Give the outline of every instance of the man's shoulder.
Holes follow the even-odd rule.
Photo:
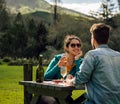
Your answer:
[[[85,54],[90,55],[96,56],[97,54],[97,56],[100,55],[113,56],[120,56],[120,52],[113,50],[110,48],[96,48],[98,49],[90,50]]]
[[[85,54],[91,54],[91,55],[96,53],[98,51],[94,50],[90,50]]]
[[[93,50],[89,50],[86,54],[85,56],[89,56],[93,57],[98,56],[102,54],[102,51],[95,49]]]

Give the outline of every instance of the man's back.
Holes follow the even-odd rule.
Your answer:
[[[94,50],[89,51],[85,56],[83,61],[80,67],[80,71],[76,74],[74,83],[76,87],[83,83],[86,84],[87,98],[87,100],[85,104],[120,104],[120,53],[113,50],[108,47],[108,44],[111,27],[109,25],[102,23],[96,23],[92,25],[90,29],[91,37],[91,43],[92,47]]]
[[[87,98],[89,99],[87,104],[119,104],[120,102],[120,53],[110,49],[107,45],[100,45],[99,47],[94,50],[89,51],[86,55],[82,64],[80,68],[81,70],[77,74],[79,77],[76,76],[76,81],[78,86],[81,83],[86,83],[86,87],[88,92],[87,94]]]
[[[91,81],[90,81],[88,86],[92,86],[91,87],[93,91],[91,97],[95,98],[95,104],[118,104],[119,101],[120,103],[120,53],[113,50],[107,47],[101,47],[99,48],[98,48],[90,52],[91,54],[92,56],[93,54],[94,60],[94,64],[93,62],[94,68],[93,73],[91,77]]]

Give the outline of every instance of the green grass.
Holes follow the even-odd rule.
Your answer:
[[[23,80],[23,72],[22,68],[23,70],[22,66],[14,66],[0,65],[0,104],[23,104],[23,86],[21,86],[17,83],[21,80]]]
[[[19,85],[19,81],[23,80],[23,66],[14,66],[0,65],[0,104],[23,104],[23,86]],[[33,71],[33,75],[35,72],[36,71]]]
[[[23,79],[23,66],[14,66],[0,65],[0,104],[24,104],[24,100],[23,96],[24,98],[23,91],[23,86],[21,85],[19,85],[19,81],[22,81]],[[74,91],[72,92],[73,96],[72,94],[73,99],[75,99],[80,95],[84,93],[84,90],[80,91],[76,90],[78,91]],[[33,67],[33,80],[35,80],[35,71],[36,67]],[[45,68],[46,70],[46,67]]]

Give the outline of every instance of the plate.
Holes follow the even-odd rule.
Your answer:
[[[59,79],[55,80],[51,80],[55,83],[58,84],[59,83],[63,83],[63,80],[62,79]]]

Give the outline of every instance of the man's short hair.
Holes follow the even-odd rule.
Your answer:
[[[96,23],[98,24],[93,24],[90,29],[90,31],[91,33],[98,43],[99,44],[107,44],[108,42],[110,32],[111,28],[110,26],[103,23]]]

